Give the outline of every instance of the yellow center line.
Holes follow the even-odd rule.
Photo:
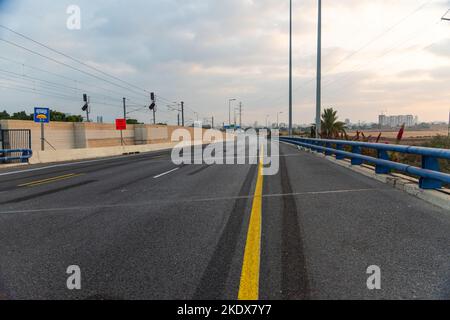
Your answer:
[[[34,181],[27,183],[19,185],[18,187],[31,187],[46,184],[69,179],[73,178],[84,175],[82,174],[77,174],[71,173],[73,174],[62,175],[64,176],[59,176],[41,180]]]
[[[263,174],[264,166],[263,158],[264,154],[263,149],[261,147],[261,155],[258,167],[258,174],[256,188],[252,208],[250,221],[246,244],[238,297],[239,300],[259,300],[260,263],[261,249],[261,237],[262,215]]]

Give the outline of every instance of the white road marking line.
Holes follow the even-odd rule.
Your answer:
[[[167,175],[180,169],[179,167],[174,169],[173,169],[169,171],[163,173],[154,177],[154,179],[157,179],[163,176]]]
[[[200,203],[205,202],[228,201],[238,200],[253,199],[253,194],[248,196],[219,197],[207,198],[179,199],[171,199],[153,200],[150,202],[144,202],[124,204],[119,204],[88,206],[70,207],[46,208],[23,210],[0,211],[0,215],[15,214],[41,213],[56,212],[73,211],[78,212],[78,211],[121,208],[132,208],[147,207],[156,203],[180,204],[187,203]],[[284,194],[266,194],[261,197],[264,198],[278,198],[290,196],[326,195],[328,194],[351,193],[360,193],[372,191],[382,191],[387,190],[391,191],[391,188],[387,189],[379,188],[375,188],[371,189],[340,190],[332,191],[307,192]]]
[[[119,156],[117,157],[113,157],[102,159],[83,161],[78,162],[74,162],[59,164],[42,167],[38,168],[22,170],[15,171],[3,173],[0,173],[0,176],[5,176],[17,174],[26,173],[45,170],[48,169],[63,167],[72,166],[76,165],[92,163],[108,161],[113,160],[118,160],[130,157],[132,156]]]

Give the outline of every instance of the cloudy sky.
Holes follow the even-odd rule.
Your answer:
[[[177,113],[168,111],[167,104],[182,100],[186,102],[188,119],[196,118],[192,110],[198,111],[200,119],[215,116],[217,124],[228,120],[228,98],[235,98],[243,103],[243,122],[264,124],[268,115],[274,123],[278,112],[284,112],[279,119],[287,122],[288,104],[288,0],[57,0],[0,0],[0,24],[30,37],[136,86],[132,87],[87,68],[18,36],[0,27],[0,109],[15,111],[25,109],[31,113],[33,106],[47,106],[71,113],[80,113],[81,93],[86,91],[91,95],[94,117],[102,114],[107,122],[121,115],[121,97],[127,96],[131,108],[139,108],[148,102],[148,94],[140,88],[156,92],[160,98],[158,120],[175,122]],[[323,0],[323,105],[335,107],[343,120],[374,122],[382,111],[391,114],[414,114],[424,121],[446,120],[450,106],[450,22],[439,21],[450,7],[449,0]],[[294,123],[310,123],[314,121],[315,107],[315,64],[316,58],[317,0],[294,0]],[[81,30],[69,30],[66,25],[69,16],[66,12],[68,6],[74,4],[81,8]],[[103,81],[31,53],[27,49],[109,80]],[[147,123],[151,117],[147,110],[132,115]]]

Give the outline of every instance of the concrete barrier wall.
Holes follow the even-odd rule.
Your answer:
[[[75,133],[75,128],[73,123],[56,122],[45,126],[45,139],[56,149],[70,149],[77,148],[77,141]],[[0,125],[1,129],[30,129],[32,133],[32,148],[36,150],[40,149],[41,142],[40,125],[31,121],[2,120],[0,120]],[[47,147],[52,148],[48,144]]]
[[[134,153],[143,153],[155,151],[170,150],[177,146],[200,145],[209,143],[210,141],[197,140],[197,141],[174,142],[158,143],[142,145],[124,146],[79,149],[65,150],[53,151],[55,150],[45,151],[38,151],[34,152],[33,156],[30,160],[30,164],[56,163],[61,162],[85,160],[117,156]],[[216,140],[217,142],[221,140]]]
[[[52,163],[70,161],[85,160],[98,158],[118,156],[120,155],[139,152],[140,153],[170,149],[174,147],[177,143],[164,143],[162,144],[157,144],[134,146],[127,146],[107,147],[84,149],[78,149],[54,151],[53,150],[47,151],[36,151],[30,160],[30,164],[48,163]]]
[[[98,148],[122,146],[120,131],[115,131],[115,124],[76,123],[53,122],[45,125],[45,138],[57,151],[64,150]],[[126,146],[170,143],[173,132],[181,127],[174,126],[142,125],[128,125],[127,130],[123,131],[123,139]],[[2,129],[30,129],[32,133],[32,148],[35,153],[39,151],[41,147],[40,140],[40,124],[37,124],[32,121],[4,120],[0,120],[0,125]],[[192,138],[194,141],[194,128],[182,128],[189,130]],[[52,146],[46,145],[46,150],[53,150]],[[202,140],[198,136],[196,140]]]

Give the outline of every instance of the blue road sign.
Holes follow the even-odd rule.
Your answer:
[[[48,108],[35,108],[34,117],[34,122],[39,123],[49,123],[50,121],[50,109]]]

